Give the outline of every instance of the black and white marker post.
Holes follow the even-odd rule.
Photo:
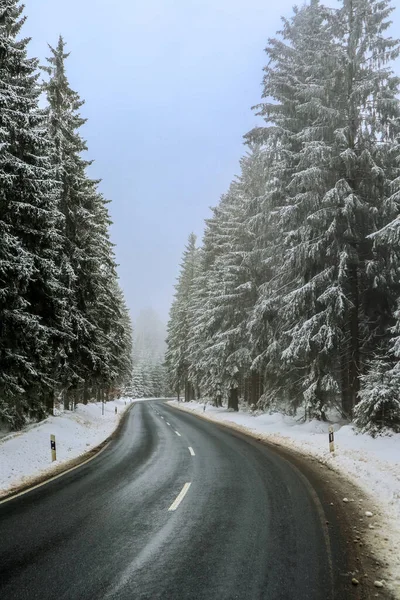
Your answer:
[[[56,461],[56,444],[55,435],[51,434],[50,437],[51,456],[52,461]]]
[[[329,429],[329,448],[330,452],[334,452],[335,451],[334,440],[334,431],[333,426],[330,426]]]

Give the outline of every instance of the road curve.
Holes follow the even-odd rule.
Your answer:
[[[46,485],[0,505],[0,600],[140,600],[193,600],[346,600],[363,596],[350,584],[346,539],[342,539],[334,511],[323,492],[290,462],[263,444],[157,401],[136,403],[127,417],[119,435],[104,452],[87,464]]]

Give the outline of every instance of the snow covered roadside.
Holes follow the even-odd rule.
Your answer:
[[[171,405],[190,412],[199,413],[209,419],[243,429],[252,434],[269,441],[315,457],[321,462],[344,475],[353,483],[359,486],[371,500],[371,504],[367,506],[364,500],[364,512],[373,511],[373,517],[367,516],[369,531],[369,542],[376,549],[376,553],[384,562],[388,586],[400,599],[400,434],[373,439],[370,435],[355,434],[350,425],[333,424],[335,432],[335,454],[329,453],[328,436],[329,423],[316,421],[300,423],[293,418],[278,413],[253,415],[247,412],[230,412],[225,408],[217,408],[207,404],[204,414],[204,403],[192,402],[186,404],[170,401]],[[366,515],[360,512],[360,518]]]
[[[52,416],[39,423],[31,425],[19,432],[12,433],[0,439],[0,498],[27,484],[32,480],[47,474],[51,475],[53,471],[59,469],[61,465],[86,453],[91,451],[111,435],[118,425],[122,415],[132,402],[129,398],[123,398],[109,402],[104,405],[104,415],[102,415],[102,403],[79,404],[74,412],[69,412],[62,413],[58,416]],[[50,440],[51,433],[56,436],[57,460],[51,463]],[[114,411],[117,406],[117,415]]]

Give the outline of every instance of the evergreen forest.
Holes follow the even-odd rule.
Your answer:
[[[385,428],[400,431],[400,120],[399,79],[395,74],[400,46],[389,34],[394,5],[388,0],[340,0],[334,9],[312,0],[282,20],[281,30],[268,41],[260,102],[254,109],[261,123],[243,136],[246,147],[239,172],[206,221],[202,244],[191,234],[184,252],[168,327],[167,369],[173,390],[187,400],[202,396],[237,411],[240,401],[262,410],[276,410],[324,421],[331,409],[354,421],[360,430],[374,433]]]
[[[0,0],[0,421],[15,429],[21,428],[27,421],[39,420],[52,413],[55,402],[62,403],[67,410],[79,402],[87,402],[93,399],[105,400],[118,394],[131,376],[131,327],[130,318],[118,280],[114,250],[109,231],[111,225],[108,203],[98,188],[100,182],[91,178],[88,171],[91,162],[86,156],[88,148],[81,134],[85,119],[82,115],[84,102],[70,86],[66,68],[68,53],[62,36],[55,46],[49,46],[47,63],[42,66],[29,53],[30,40],[23,35],[24,7],[19,0]]]

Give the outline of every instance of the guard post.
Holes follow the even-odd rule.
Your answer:
[[[329,429],[329,448],[330,452],[334,452],[335,451],[334,440],[334,431],[333,426],[330,426]]]
[[[55,435],[51,434],[50,437],[51,456],[52,461],[56,461],[56,444]]]

